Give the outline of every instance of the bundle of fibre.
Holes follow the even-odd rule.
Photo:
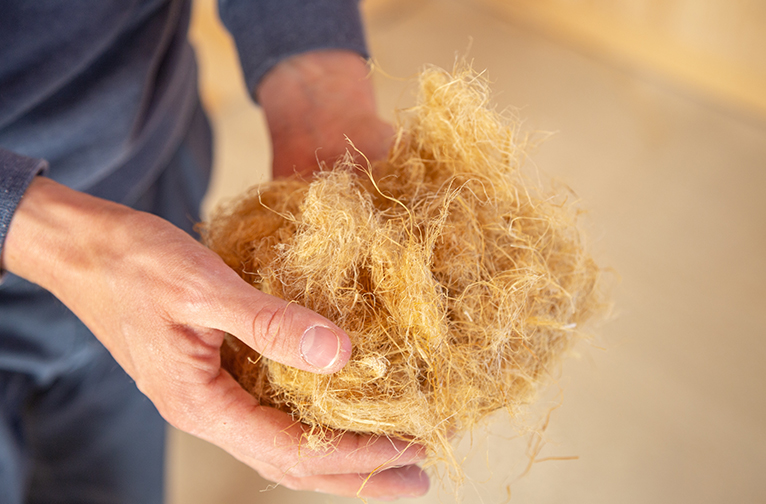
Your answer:
[[[296,179],[277,181],[256,188],[216,213],[203,229],[206,244],[258,289],[309,308],[330,319],[349,333],[354,349],[346,368],[333,375],[314,375],[263,358],[232,337],[221,349],[225,368],[263,404],[282,409],[313,428],[309,441],[322,441],[329,431],[353,431],[405,438],[428,447],[433,461],[440,459],[454,465],[449,437],[465,432],[495,410],[505,409],[513,416],[532,399],[536,388],[551,374],[585,322],[601,305],[597,287],[599,270],[582,246],[576,211],[565,204],[566,195],[544,194],[520,173],[524,141],[519,141],[514,122],[489,107],[487,81],[469,69],[452,73],[429,68],[421,74],[418,105],[401,113],[397,139],[387,160],[362,168],[349,156],[310,181]]]

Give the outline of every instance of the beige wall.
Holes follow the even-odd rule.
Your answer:
[[[670,82],[703,98],[745,113],[766,116],[766,3],[761,0],[467,0],[499,13],[507,20],[525,25],[569,44],[573,47],[614,64],[645,73]]]
[[[600,263],[615,268],[622,280],[615,293],[617,316],[565,363],[560,382],[563,403],[552,415],[541,459],[524,478],[519,478],[529,461],[525,451],[527,437],[517,437],[504,415],[464,440],[467,479],[461,504],[509,502],[544,504],[701,504],[766,502],[766,366],[766,197],[766,108],[756,109],[757,99],[757,65],[765,60],[738,48],[759,35],[758,0],[731,11],[703,10],[702,1],[536,0],[538,11],[522,0],[366,0],[368,39],[382,73],[374,74],[380,112],[390,119],[394,109],[412,103],[408,79],[427,63],[449,68],[473,40],[469,55],[476,69],[487,71],[497,107],[518,112],[524,131],[556,132],[530,154],[529,166],[570,186],[582,199],[592,247]],[[212,205],[267,177],[270,146],[259,109],[247,97],[228,35],[219,28],[212,0],[197,0],[193,35],[198,47],[205,101],[216,129],[216,169],[208,200]],[[276,488],[218,448],[177,431],[170,431],[167,504],[358,504],[362,501]],[[677,56],[682,40],[695,48],[698,73],[682,74],[659,63],[692,61]],[[716,70],[716,50],[752,61],[751,65],[720,57],[739,69],[750,87],[738,85],[726,72]],[[429,495],[406,504],[450,504],[458,502],[436,482]],[[721,103],[731,112],[761,110],[758,121],[712,106]],[[715,93],[713,76],[731,84]],[[657,33],[643,41],[647,25]],[[754,54],[766,46],[747,43]],[[658,43],[660,35],[680,42]]]
[[[508,22],[523,26],[563,42],[575,49],[615,65],[668,83],[709,102],[748,115],[766,118],[766,1],[760,0],[461,0],[499,15]],[[215,0],[196,0],[197,21],[193,27],[192,37],[197,40],[205,39],[201,59],[212,71],[207,73],[218,77],[213,85],[203,86],[207,108],[216,110],[242,94],[241,78],[228,34],[221,28],[215,15]],[[378,19],[395,16],[424,2],[420,0],[367,0],[364,5],[369,17]]]

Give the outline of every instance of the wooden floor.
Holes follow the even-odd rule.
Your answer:
[[[766,503],[766,299],[766,118],[748,114],[739,115],[676,87],[663,87],[661,79],[604,64],[458,0],[413,1],[371,2],[368,22],[370,45],[380,67],[391,76],[407,79],[426,63],[451,67],[457,54],[468,53],[476,68],[488,70],[499,107],[515,107],[528,130],[554,133],[530,158],[543,173],[568,183],[591,210],[587,217],[592,247],[601,264],[611,266],[621,277],[615,289],[616,314],[591,345],[582,345],[565,366],[560,382],[562,405],[553,412],[540,457],[555,459],[534,464],[529,473],[520,478],[528,462],[525,437],[518,438],[502,416],[461,446],[469,479],[462,492],[465,503],[528,503]],[[246,100],[227,40],[208,17],[197,18],[194,35],[200,50],[206,101],[213,117],[217,136],[216,174],[207,205],[265,179],[269,160],[268,143],[258,110]],[[272,488],[249,469],[211,445],[174,431],[169,439],[169,504],[246,503],[342,503],[359,501]],[[390,119],[393,109],[413,101],[405,81],[376,75],[381,112]],[[450,487],[440,491],[438,484],[418,503],[453,503]],[[201,1],[197,15],[208,15],[210,2]]]

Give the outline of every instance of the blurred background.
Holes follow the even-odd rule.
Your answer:
[[[600,264],[613,268],[621,277],[614,291],[616,315],[566,362],[549,404],[561,404],[553,413],[538,460],[526,475],[528,436],[519,436],[502,415],[460,445],[468,478],[461,492],[462,502],[607,503],[673,503],[766,502],[766,232],[766,3],[761,0],[368,0],[363,4],[372,54],[382,71],[374,75],[381,115],[392,120],[394,110],[413,103],[411,79],[426,63],[451,68],[457,56],[465,55],[491,78],[497,107],[516,110],[525,130],[552,133],[529,157],[541,173],[570,185],[584,203],[591,247]],[[268,178],[271,151],[261,114],[246,94],[231,41],[217,20],[215,0],[196,0],[192,36],[200,60],[203,97],[216,131],[215,173],[206,208]],[[360,501],[271,487],[254,472],[215,447],[177,431],[170,432],[168,504],[249,503],[355,503]],[[454,503],[451,487],[434,482],[430,493],[416,503]]]

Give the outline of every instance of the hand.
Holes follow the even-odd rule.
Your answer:
[[[346,135],[370,161],[385,158],[393,138],[394,131],[391,125],[381,120],[376,111],[374,94],[367,65],[359,55],[348,51],[328,50],[305,53],[292,57],[278,64],[264,77],[256,92],[267,119],[273,147],[273,174],[274,178],[290,176],[295,173],[306,175],[318,170],[317,159],[330,165],[349,148]]]
[[[425,493],[429,480],[414,463],[421,459],[420,448],[401,441],[348,434],[342,436],[333,450],[311,452],[298,447],[304,429],[283,412],[261,406],[220,367],[219,349],[226,331],[276,361],[315,373],[332,373],[344,367],[352,349],[347,334],[326,319],[304,308],[261,293],[243,281],[213,253],[162,219],[74,191],[40,176],[29,187],[11,223],[2,259],[5,268],[51,291],[87,325],[172,425],[216,444],[272,480],[291,488],[313,490],[348,496],[356,495],[367,474],[382,467],[405,466],[377,472],[365,485],[361,495],[389,498]]]

